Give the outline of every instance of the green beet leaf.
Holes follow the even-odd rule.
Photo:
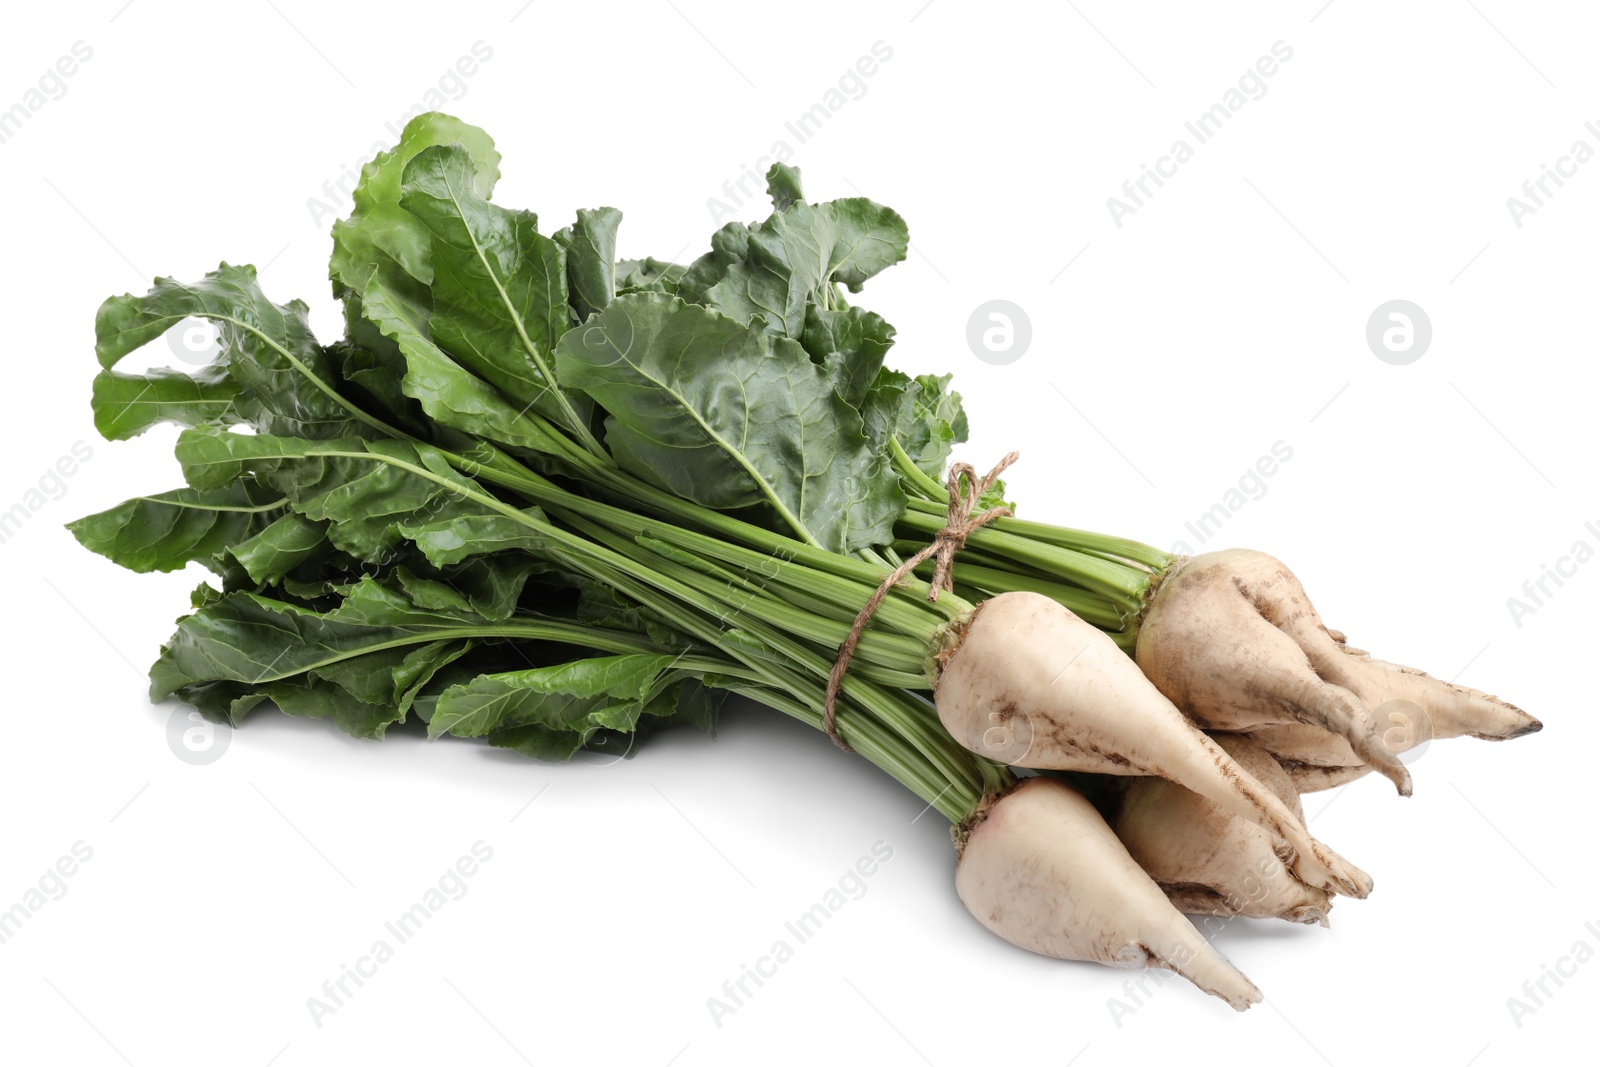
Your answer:
[[[733,222],[714,235],[712,251],[691,266],[679,288],[680,295],[745,321],[761,321],[769,331],[795,339],[802,335],[809,306],[835,311],[842,305],[834,290],[837,283],[857,293],[869,278],[904,258],[909,246],[907,227],[897,212],[860,197],[807,205],[801,198],[798,171],[777,163],[769,174],[769,188],[778,210],[752,229]]]
[[[96,376],[93,384],[92,407],[96,429],[108,440],[130,439],[160,422],[191,426],[207,422],[238,423],[251,421],[255,405],[242,396],[242,390],[223,364],[212,364],[191,374],[169,368],[154,368],[140,376],[107,369]]]
[[[663,294],[638,293],[621,297],[563,340],[557,350],[557,371],[571,387],[585,391],[607,410],[606,445],[619,464],[638,476],[706,506],[725,509],[770,506],[784,526],[806,541],[838,552],[886,542],[906,500],[885,457],[869,450],[860,415],[838,396],[829,377],[796,342],[767,335],[760,328]]]
[[[316,340],[307,321],[308,307],[298,300],[280,306],[268,300],[257,285],[254,267],[224,265],[190,285],[160,277],[147,295],[112,297],[103,303],[96,317],[97,356],[108,371],[127,355],[155,339],[186,318],[201,318],[217,327],[222,351],[217,360],[226,365],[231,386],[219,386],[217,371],[196,382],[195,393],[233,388],[242,393],[250,421],[259,431],[311,438],[329,438],[370,429],[337,392],[338,379],[333,362]],[[174,416],[177,421],[192,421],[193,404],[168,407],[159,417]],[[171,394],[175,387],[170,378],[146,376]],[[108,411],[103,417],[116,427],[119,419]]]
[[[922,472],[936,479],[941,477],[954,445],[965,442],[968,437],[968,424],[960,394],[948,388],[952,376],[919,375],[914,380],[917,386],[907,428],[899,434],[902,445]]]
[[[632,292],[650,291],[676,294],[680,280],[686,272],[686,267],[650,257],[637,260],[621,260],[615,266],[615,291],[617,295]]]
[[[626,721],[626,705],[641,705],[678,658],[671,655],[618,655],[586,658],[551,666],[481,676],[442,695],[429,724],[430,737],[448,733],[464,737],[477,737],[510,727],[534,725],[561,731],[581,731]]]
[[[253,535],[231,546],[228,553],[244,570],[252,582],[259,584],[277,583],[308,563],[337,552],[327,536],[327,524],[309,519],[290,510]]]
[[[488,199],[498,179],[500,156],[487,132],[437,111],[419,115],[407,124],[397,145],[365,164],[353,195],[354,207],[350,217],[336,222],[333,228],[334,252],[329,266],[337,297],[350,290],[360,293],[375,271],[391,288],[414,288],[406,279],[424,286],[432,281],[431,238],[426,227],[400,206],[404,169],[417,154],[430,147],[459,144],[472,162],[471,188],[477,197]]]
[[[291,716],[331,720],[343,731],[355,737],[367,739],[381,739],[389,726],[403,720],[404,712],[392,697],[371,701],[363,699],[346,686],[319,673],[267,683],[256,690],[255,695],[273,702],[283,713]],[[372,665],[375,672],[393,668],[387,663]],[[237,715],[236,711],[230,708],[230,715]]]
[[[604,207],[597,209],[580,209],[575,224],[556,233],[553,239],[565,250],[570,303],[577,320],[582,321],[609,304],[616,291],[616,241],[622,213],[615,208]]]
[[[400,595],[367,578],[360,581],[334,611],[320,613],[252,593],[240,592],[224,596],[181,620],[176,631],[151,671],[151,698],[160,700],[186,687],[221,682],[257,687],[365,654],[475,636],[486,628],[481,622],[417,608]]]
[[[851,406],[860,409],[881,370],[895,334],[895,328],[875,313],[856,307],[840,310],[827,310],[813,305],[808,307],[801,342],[809,354],[826,369],[842,399]]]
[[[516,549],[537,550],[545,546],[545,538],[528,526],[500,513],[466,513],[421,524],[400,526],[400,532],[417,546],[431,563],[441,567],[451,565],[473,556]],[[529,508],[526,512],[532,519],[543,522],[543,514],[538,508]]]
[[[192,562],[201,562],[220,574],[224,572],[220,560],[224,553],[259,534],[287,511],[288,502],[283,496],[246,478],[219,489],[180,489],[151,496],[135,497],[103,512],[81,518],[67,525],[71,533],[87,548],[135,572],[174,571]]]
[[[557,385],[551,364],[552,349],[571,326],[564,250],[556,242],[538,233],[536,217],[531,212],[510,210],[488,202],[473,187],[475,171],[471,156],[459,145],[423,149],[405,168],[401,205],[430,231],[433,272],[430,330],[434,341],[463,365],[492,384],[520,408],[530,407],[584,440],[588,439],[589,409],[583,398],[570,396]]]
[[[400,527],[420,525],[457,514],[482,512],[482,489],[455,471],[436,448],[393,440],[363,441],[355,438],[326,441],[233,433],[213,427],[198,427],[181,433],[176,452],[190,486],[199,489],[229,484],[247,471],[288,498],[296,512],[308,520],[328,522],[327,537],[335,546],[368,563],[384,562],[404,539]]]
[[[360,313],[397,347],[405,368],[399,385],[406,395],[417,401],[429,418],[442,425],[505,445],[543,452],[553,448],[553,438],[544,421],[532,414],[526,404],[513,405],[499,390],[462,366],[435,343],[431,331],[429,310],[376,278],[368,283],[359,301]]]

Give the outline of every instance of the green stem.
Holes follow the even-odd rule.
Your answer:
[[[901,477],[911,500],[915,501],[920,497],[930,502],[947,503],[949,494],[947,486],[942,486],[918,467],[903,447],[897,437],[891,436],[889,441],[891,462]]]
[[[1137,612],[1143,605],[1152,575],[1146,570],[1115,562],[1089,553],[1031,540],[990,527],[973,530],[966,542],[988,552],[1026,563],[1048,574],[1095,591],[1121,604],[1131,612]],[[945,527],[945,519],[913,508],[902,516],[900,523],[906,529],[931,537]]]
[[[1153,547],[1133,540],[1004,516],[993,520],[992,527],[996,530],[1059,547],[1099,555],[1109,560],[1123,560],[1141,564],[1143,568],[1158,571],[1167,565],[1173,557],[1169,554]],[[943,507],[931,506],[926,502],[912,500],[911,507],[926,514],[943,514]]]
[[[1051,598],[1096,627],[1105,630],[1121,629],[1129,617],[1125,608],[1096,593],[1066,584],[963,562],[958,558],[952,569],[954,579],[957,583],[973,586],[989,596],[1018,591],[1034,592]],[[918,570],[932,569],[931,562]]]
[[[817,726],[821,725],[820,687],[795,675],[791,665],[804,668],[816,678],[826,678],[829,665],[807,649],[754,619],[745,621],[754,638],[768,646],[779,660],[730,641],[722,620],[710,619],[662,594],[626,572],[615,570],[594,558],[568,558],[568,565],[606,583],[691,635],[718,647],[764,677],[777,692],[792,694],[796,700],[805,693]],[[865,728],[865,724],[882,718],[884,728],[908,740],[925,761],[938,769],[940,794],[948,787],[966,805],[955,818],[965,816],[979,796],[1004,773],[958,745],[929,714],[903,693],[896,697],[856,676],[847,678],[841,692],[841,708],[836,724],[848,742],[848,728]],[[931,792],[918,790],[927,800]],[[912,783],[896,774],[903,783]]]
[[[560,518],[596,542],[640,564],[644,571],[658,573],[697,593],[703,599],[695,606],[713,613],[731,627],[747,627],[755,620],[806,641],[835,648],[847,635],[850,624],[809,613],[786,598],[774,597],[767,589],[713,563],[675,552],[659,553],[647,538],[631,541],[579,516],[562,514]],[[863,668],[873,665],[882,669],[880,676],[887,684],[915,687],[924,686],[924,663],[939,626],[930,623],[919,637],[874,632],[864,634],[857,651]]]
[[[894,569],[823,551],[695,505],[692,520],[702,519],[699,510],[716,517],[723,532],[737,535],[734,543],[645,516],[564,490],[525,467],[514,472],[501,463],[492,470],[484,468],[484,478],[512,489],[540,506],[581,514],[635,537],[652,537],[707,558],[719,558],[787,585],[800,586],[850,608],[851,617]],[[972,605],[946,595],[930,602],[931,584],[911,579],[896,587],[897,596],[886,602],[883,612],[886,625],[920,635],[930,614],[940,622],[949,622],[971,610]],[[919,611],[907,615],[904,605],[914,605]]]

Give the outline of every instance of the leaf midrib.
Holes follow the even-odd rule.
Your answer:
[[[810,547],[822,547],[806,526],[779,497],[775,489],[742,452],[709,424],[678,389],[647,371],[614,343],[610,343],[612,348],[625,363],[647,381],[655,385],[671,398],[703,433],[747,473],[784,520]],[[744,402],[742,406],[748,423],[750,407],[743,378],[737,378]]]
[[[457,192],[446,170],[441,164],[438,168],[440,177],[474,252],[493,286],[527,354],[543,378],[541,386],[558,404],[571,429],[582,438],[587,437],[587,431],[570,402],[557,386],[555,376],[538,351],[513,303],[488,259],[463,209]]]

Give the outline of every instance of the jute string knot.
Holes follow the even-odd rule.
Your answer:
[[[837,697],[847,670],[867,625],[895,585],[930,557],[935,563],[928,599],[935,602],[940,592],[952,590],[953,559],[973,532],[997,518],[1012,515],[1012,508],[1002,505],[977,512],[981,498],[993,487],[1005,470],[1019,458],[1019,452],[1012,451],[981,479],[970,464],[960,463],[951,466],[948,476],[948,500],[945,526],[935,534],[931,542],[896,568],[880,585],[858,613],[846,638],[840,645],[828,680],[823,711],[823,729],[840,749],[852,751],[836,730]]]

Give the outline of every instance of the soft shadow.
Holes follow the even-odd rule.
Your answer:
[[[1292,942],[1307,938],[1326,937],[1329,931],[1317,925],[1296,923],[1280,919],[1264,919],[1240,917],[1227,918],[1202,916],[1188,916],[1211,942],[1220,948],[1226,945],[1245,945],[1255,943],[1271,943]]]

